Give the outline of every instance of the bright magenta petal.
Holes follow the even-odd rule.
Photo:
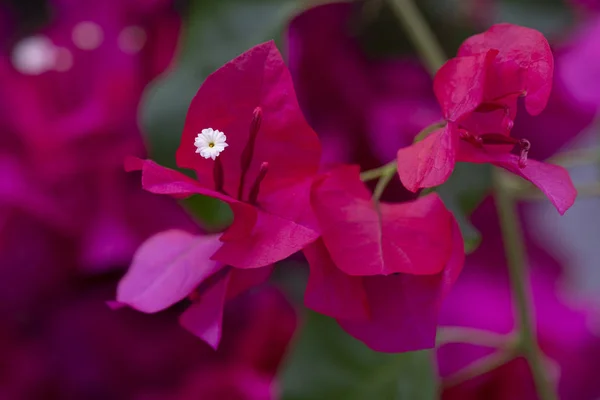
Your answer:
[[[266,212],[243,203],[230,204],[234,215],[234,225],[221,238],[223,244],[214,255],[213,259],[238,268],[254,268],[263,267],[281,260],[301,250],[307,245],[318,238],[319,233],[312,228],[291,220]]]
[[[506,23],[493,25],[488,31],[471,37],[462,44],[458,52],[458,57],[469,56],[486,52],[493,48],[499,51],[495,61],[497,78],[494,83],[499,91],[525,90],[527,95],[525,105],[528,112],[533,115],[541,113],[547,104],[551,91],[554,66],[554,60],[549,44],[543,35],[536,30]]]
[[[573,204],[577,195],[577,191],[567,170],[560,166],[528,159],[526,167],[523,168],[519,167],[519,157],[509,153],[484,152],[467,144],[463,144],[460,149],[459,154],[459,161],[475,163],[490,163],[503,168],[529,181],[539,188],[548,198],[562,216]]]
[[[319,229],[310,205],[310,194],[311,180],[307,180],[296,185],[287,187],[280,190],[271,192],[267,197],[258,196],[259,202],[258,207],[254,207],[245,203],[235,203],[229,204],[234,214],[234,223],[222,237],[223,247],[215,254],[214,259],[238,268],[253,268],[262,267],[279,261],[301,250],[307,245],[317,239],[319,235]]]
[[[188,177],[181,173],[161,166],[149,160],[130,162],[129,167],[142,168],[142,180],[144,189],[157,194],[167,194],[177,197],[186,197],[196,194],[206,195],[227,202],[234,212],[234,222],[222,236],[223,246],[215,255],[213,259],[238,268],[256,268],[265,266],[281,260],[300,250],[318,237],[317,226],[309,204],[309,192],[310,180],[272,192],[267,196],[258,195],[259,207],[240,202],[226,195],[204,187],[197,181]]]
[[[245,196],[256,178],[261,164],[266,161],[269,165],[269,170],[261,186],[261,192],[266,193],[317,172],[321,150],[317,135],[306,122],[297,102],[290,74],[275,44],[271,41],[254,47],[223,66],[208,77],[193,100],[189,109],[180,146],[177,152],[178,167],[195,169],[199,180],[203,186],[213,187],[213,161],[202,157],[195,153],[194,139],[204,129],[210,128],[221,131],[226,135],[228,146],[218,157],[224,168],[224,186],[226,193],[237,194],[241,174],[240,159],[249,139],[250,127],[256,107],[261,107],[262,119],[255,143],[254,154],[246,176]]]
[[[143,160],[134,161],[134,159],[129,159],[125,168],[131,171],[136,170],[141,168],[142,174],[142,185],[144,189],[152,193],[170,195],[177,198],[185,198],[197,194],[209,196],[223,201],[229,203],[238,201],[228,196],[202,186],[199,182],[177,171],[162,166],[150,160]]]
[[[348,274],[362,276],[391,274],[400,272],[421,275],[437,274],[442,270],[450,255],[452,243],[451,225],[453,218],[437,195],[430,195],[411,202],[396,204],[379,203],[379,211],[371,199],[371,195],[360,179],[357,167],[341,167],[327,175],[323,180],[315,185],[312,196],[312,203],[322,231],[322,237],[334,263],[339,269]]]
[[[221,338],[223,313],[230,274],[227,274],[205,290],[202,294],[199,300],[194,302],[179,318],[180,324],[189,331],[209,344],[212,348],[216,350],[219,344]]]
[[[366,320],[369,316],[367,297],[363,284],[363,278],[347,275],[335,266],[322,240],[318,240],[305,248],[304,252],[310,267],[310,274],[304,298],[304,302],[307,307],[322,314],[335,318],[355,321]]]
[[[220,269],[222,264],[210,260],[210,257],[220,245],[217,235],[197,236],[183,231],[169,230],[155,235],[149,239],[139,248],[127,273],[120,282],[117,292],[117,301],[143,312],[151,313],[160,311],[187,297],[200,283]]]
[[[415,192],[422,188],[434,187],[442,184],[449,178],[454,168],[456,156],[456,150],[459,138],[457,133],[453,130],[453,126],[450,122],[446,127],[434,132],[422,140],[411,145],[411,146],[399,149],[397,153],[398,171],[400,179],[405,187],[410,191]]]
[[[481,104],[484,98],[485,83],[488,69],[498,53],[495,51],[490,51],[478,55],[466,57],[458,57],[448,60],[439,70],[435,75],[434,84],[434,91],[446,119],[455,122],[464,116],[473,111]]]
[[[393,276],[376,276],[363,278],[372,318],[366,322],[358,322],[339,319],[338,322],[349,334],[362,341],[373,350],[384,352],[402,352],[433,348],[435,343],[438,313],[443,299],[454,284],[463,267],[464,259],[463,241],[458,225],[454,222],[452,231],[453,249],[452,256],[442,273],[432,276],[420,276],[405,274],[401,274]]]

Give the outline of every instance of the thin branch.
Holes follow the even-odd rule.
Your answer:
[[[476,345],[493,348],[500,348],[513,347],[515,339],[515,334],[499,334],[494,332],[466,327],[445,326],[438,328],[437,339],[436,343],[438,347],[451,343],[463,343]]]

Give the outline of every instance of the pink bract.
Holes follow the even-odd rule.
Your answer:
[[[155,235],[147,240],[137,251],[129,271],[120,282],[117,292],[117,301],[121,304],[127,305],[142,312],[153,313],[163,310],[186,298],[192,299],[193,304],[180,316],[180,321],[183,326],[216,349],[221,339],[223,310],[227,301],[244,292],[249,288],[263,283],[269,276],[272,269],[268,267],[244,271],[228,267],[218,262],[210,260],[211,256],[220,245],[218,235],[194,235],[180,230],[170,230]]]
[[[450,290],[460,273],[464,260],[464,244],[458,226],[455,222],[452,231],[453,253],[440,273],[432,275],[415,275],[402,273],[386,276],[351,276],[344,273],[334,264],[323,241],[319,240],[305,249],[305,253],[311,268],[308,287],[305,296],[305,304],[317,311],[335,318],[342,328],[374,350],[384,352],[404,352],[432,348],[435,344],[437,317],[442,301]]]
[[[320,145],[315,132],[308,126],[299,108],[289,72],[273,42],[267,42],[253,48],[231,61],[209,76],[199,90],[190,107],[177,156],[178,167],[193,169],[197,176],[195,180],[147,161],[129,161],[128,169],[143,169],[143,188],[154,193],[169,194],[179,198],[201,193],[228,202],[234,213],[234,223],[221,237],[223,245],[214,255],[214,260],[240,268],[259,268],[280,260],[298,251],[318,237],[318,230],[309,204],[309,188],[319,167]],[[228,147],[214,160],[202,158],[196,151],[193,140],[202,130],[209,128],[222,131],[227,137]]]
[[[220,244],[216,235],[198,236],[183,231],[169,230],[158,234],[150,238],[139,248],[127,273],[120,282],[117,294],[117,300],[143,312],[150,313],[157,312],[167,308],[186,297],[191,293],[207,278],[222,268],[221,264],[209,260],[210,256]]]
[[[566,170],[562,167],[528,160],[531,143],[525,139],[517,139],[510,136],[516,115],[518,97],[525,97],[525,107],[530,115],[540,114],[548,102],[552,85],[554,64],[552,52],[545,38],[538,32],[532,29],[508,24],[495,25],[485,32],[467,39],[460,48],[457,57],[450,60],[439,69],[434,81],[434,89],[446,121],[446,126],[434,132],[424,139],[398,151],[398,173],[404,185],[413,192],[421,188],[438,186],[445,182],[453,171],[455,162],[490,163],[503,168],[530,181],[543,191],[562,215],[574,203],[576,191]],[[514,149],[518,150],[518,155],[511,153]]]
[[[303,250],[310,266],[310,274],[305,296],[305,304],[312,309],[335,318],[346,331],[377,351],[390,352],[409,351],[433,347],[438,313],[441,301],[459,275],[464,258],[464,245],[461,233],[453,217],[435,194],[411,202],[394,204],[374,203],[367,189],[360,180],[358,168],[354,166],[343,166],[324,175],[314,184],[312,202],[323,236]]]
[[[417,275],[429,275],[439,273],[444,267],[452,251],[452,231],[453,217],[435,193],[411,202],[391,204],[385,203],[374,204],[368,189],[360,180],[358,166],[344,166],[332,171],[315,184],[312,193],[312,204],[320,226],[323,239],[335,264],[348,275],[387,275],[395,273],[405,273]]]

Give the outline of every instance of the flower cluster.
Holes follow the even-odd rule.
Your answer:
[[[435,192],[403,203],[381,202],[379,193],[372,194],[360,177],[360,168],[355,165],[329,165],[322,163],[320,139],[304,118],[297,101],[291,76],[273,42],[264,43],[247,51],[209,76],[191,103],[177,154],[178,167],[195,171],[196,179],[144,159],[128,158],[125,169],[142,171],[142,185],[149,192],[183,198],[200,194],[227,202],[234,214],[233,224],[222,234],[197,236],[174,229],[154,236],[140,248],[129,271],[120,284],[117,301],[145,312],[158,312],[187,297],[193,303],[181,316],[181,324],[216,348],[220,340],[222,309],[227,301],[268,278],[276,263],[302,250],[311,268],[304,299],[307,307],[336,319],[341,327],[373,349],[386,352],[400,352],[434,347],[439,307],[460,273],[464,262],[464,242],[456,220]],[[444,115],[444,127],[412,145],[398,150],[398,170],[402,183],[412,191],[441,184],[449,177],[456,162],[492,163],[530,180],[542,189],[562,214],[572,205],[576,192],[565,169],[528,159],[529,141],[510,137],[519,97],[526,96],[526,110],[538,115],[546,105],[552,84],[553,58],[546,40],[536,31],[504,23],[465,41],[457,58],[451,60],[436,74],[434,89]]]
[[[536,30],[507,24],[497,24],[484,33],[468,38],[458,50],[458,56],[448,61],[437,73],[434,82],[434,89],[445,119],[445,126],[413,145],[398,151],[398,171],[403,184],[410,190],[437,186],[445,182],[451,174],[456,162],[490,163],[503,168],[530,181],[542,190],[562,215],[575,201],[576,191],[566,170],[562,167],[527,159],[531,144],[527,139],[517,139],[510,136],[517,110],[517,102],[520,97],[525,97],[525,107],[528,113],[536,115],[543,111],[550,97],[554,65],[553,55],[545,38]],[[514,148],[518,154],[511,154]]]

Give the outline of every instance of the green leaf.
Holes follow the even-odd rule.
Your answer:
[[[536,29],[543,33],[546,37],[562,37],[567,30],[575,24],[574,16],[572,12],[573,8],[564,1],[550,0],[530,2],[525,2],[518,0],[506,0],[498,2],[496,6],[497,11],[494,22],[507,22],[524,26]]]
[[[333,319],[308,311],[305,324],[286,363],[282,378],[283,400],[329,400],[333,399],[356,400],[430,400],[437,399],[437,385],[431,353],[426,351],[397,354],[376,353],[344,332]]]
[[[450,211],[452,211],[461,229],[465,243],[465,252],[470,253],[477,248],[481,240],[481,236],[478,230],[470,223],[469,218],[471,214],[491,189],[492,179],[491,175],[492,171],[492,166],[488,164],[477,165],[465,163],[457,163],[450,179],[436,190]]]
[[[165,166],[175,168],[175,153],[178,147],[188,108],[193,97],[206,77],[225,63],[255,45],[271,39],[278,39],[283,28],[301,2],[297,0],[225,0],[213,1],[203,0],[191,2],[189,13],[184,25],[184,35],[180,57],[172,71],[154,83],[147,91],[144,98],[141,117],[152,159]],[[201,196],[182,202],[194,215],[214,229],[227,225],[231,219],[231,213],[228,207],[217,201]]]

